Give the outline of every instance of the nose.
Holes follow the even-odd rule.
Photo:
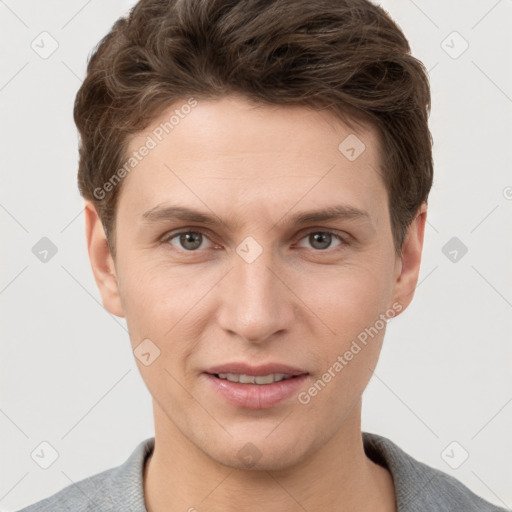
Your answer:
[[[218,319],[221,328],[233,335],[252,344],[261,344],[274,337],[277,333],[289,330],[296,320],[295,313],[297,307],[295,303],[296,298],[285,283],[286,277],[283,272],[277,265],[269,249],[265,249],[254,261],[246,260],[237,253],[233,255],[231,263],[232,268],[219,291],[221,295]]]

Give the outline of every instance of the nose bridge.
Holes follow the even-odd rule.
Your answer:
[[[275,274],[279,275],[275,259],[270,248],[264,248],[257,242],[249,237],[238,246],[234,254],[227,292],[222,298],[223,309],[220,318],[221,326],[225,329],[235,333],[244,338],[254,342],[263,341],[274,333],[286,327],[293,311],[293,306],[286,297],[286,289]]]

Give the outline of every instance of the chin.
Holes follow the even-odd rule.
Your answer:
[[[306,458],[308,449],[303,443],[299,442],[300,436],[296,439],[289,435],[284,440],[276,436],[273,440],[257,435],[250,440],[252,436],[245,436],[245,441],[233,441],[233,451],[226,451],[226,445],[222,446],[218,446],[218,450],[204,450],[209,456],[217,462],[228,467],[239,470],[258,471],[277,471],[290,469],[298,464]]]

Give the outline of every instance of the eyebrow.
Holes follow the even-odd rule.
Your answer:
[[[216,226],[222,224],[226,224],[217,216],[186,207],[178,206],[163,206],[157,205],[157,206],[143,213],[142,216],[144,223],[154,223],[172,220],[178,220],[198,223],[211,226]],[[289,224],[298,226],[315,222],[320,222],[338,220],[370,220],[370,216],[368,212],[352,206],[344,205],[335,205],[326,208],[301,212],[291,216],[287,222]],[[287,215],[285,214],[281,219]]]

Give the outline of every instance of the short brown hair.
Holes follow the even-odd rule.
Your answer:
[[[412,56],[407,39],[385,10],[367,0],[140,0],[126,17],[121,17],[98,45],[89,60],[86,77],[76,96],[74,118],[80,134],[78,184],[82,196],[93,201],[101,218],[109,244],[114,253],[115,210],[120,186],[109,186],[106,194],[97,195],[127,159],[126,147],[130,135],[145,129],[163,109],[183,98],[216,99],[236,93],[259,104],[299,105],[330,110],[344,122],[368,121],[379,131],[382,176],[388,193],[389,210],[395,248],[400,253],[406,231],[422,203],[427,201],[433,178],[432,139],[428,126],[430,110],[430,92],[427,72],[422,63]]]

